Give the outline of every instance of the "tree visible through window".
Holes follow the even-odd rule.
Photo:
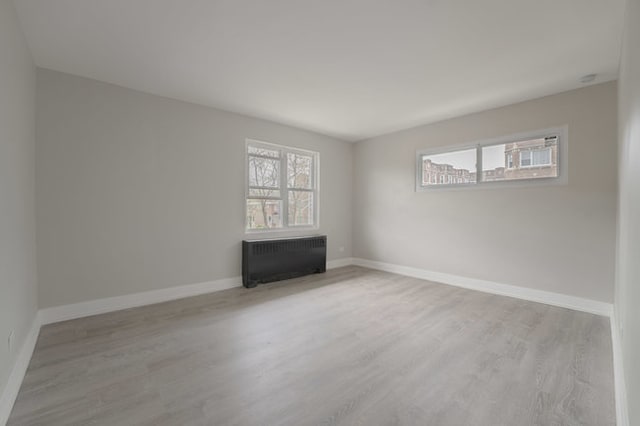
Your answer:
[[[247,145],[247,163],[248,183],[246,205],[246,226],[248,230],[265,230],[292,227],[316,226],[317,222],[317,171],[318,153],[269,144],[249,141]]]

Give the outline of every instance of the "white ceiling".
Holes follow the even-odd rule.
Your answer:
[[[37,66],[92,78],[159,95],[215,107],[283,123],[354,141],[404,128],[580,87],[579,77],[597,72],[596,83],[617,78],[624,0],[82,0],[14,0]]]

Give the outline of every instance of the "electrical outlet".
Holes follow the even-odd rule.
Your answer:
[[[344,247],[339,247],[339,252],[344,252]]]
[[[8,352],[11,352],[13,347],[14,332],[13,330],[9,333],[7,341],[8,347]]]

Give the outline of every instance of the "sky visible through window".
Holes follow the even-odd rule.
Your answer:
[[[440,164],[448,164],[458,169],[465,169],[471,172],[475,172],[476,166],[476,148],[471,149],[430,155],[423,157],[430,159],[433,163]],[[482,156],[483,170],[490,170],[502,167],[505,167],[505,158],[506,144],[498,144],[500,145],[484,146],[482,152]]]
[[[533,179],[559,176],[557,164],[558,136],[542,137],[498,144],[480,145],[476,147],[457,149],[447,152],[428,154],[421,154],[422,165],[419,178],[422,186],[433,185],[474,184],[480,182]],[[476,164],[482,162],[482,169],[478,170]]]
[[[475,172],[476,164],[476,148],[466,150],[425,156],[422,158],[431,160],[434,164],[447,164],[459,169],[465,169],[469,171]]]
[[[497,145],[485,147],[483,147],[482,156],[483,170],[490,170],[495,169],[501,167],[505,167],[505,156],[506,144]]]
[[[316,222],[316,215],[315,211],[317,206],[316,168],[315,164],[318,154],[311,152],[301,152],[282,146],[271,148],[255,144],[248,144],[247,149],[248,163],[248,188],[246,202],[247,210],[246,227],[250,230],[258,230],[288,227],[305,226],[313,226]]]

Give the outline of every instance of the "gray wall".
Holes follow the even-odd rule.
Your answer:
[[[240,275],[240,252],[244,231],[245,137],[320,151],[320,233],[328,234],[328,260],[351,256],[351,219],[352,145],[332,138],[244,116],[146,94],[104,83],[51,71],[38,69],[37,134],[37,199],[38,261],[40,284],[40,307],[46,307],[232,277]]]
[[[607,83],[386,135],[357,143],[354,156],[354,256],[358,257],[445,273],[566,294],[607,302],[613,300],[616,226],[616,83]],[[418,149],[455,145],[517,133],[568,125],[569,137],[569,184],[562,186],[427,191],[415,192],[415,154]]]
[[[640,358],[640,0],[628,0],[619,84],[619,117],[620,157],[619,178],[620,182],[619,197],[619,218],[618,263],[615,306],[621,331],[626,385],[629,408],[630,425],[640,425],[640,406],[635,402],[640,401],[640,367],[637,362]]]
[[[4,389],[18,353],[35,316],[37,308],[36,268],[35,251],[34,171],[35,87],[35,69],[18,24],[12,3],[8,0],[0,0],[0,393]],[[12,329],[15,333],[13,349],[9,354],[7,339]]]

